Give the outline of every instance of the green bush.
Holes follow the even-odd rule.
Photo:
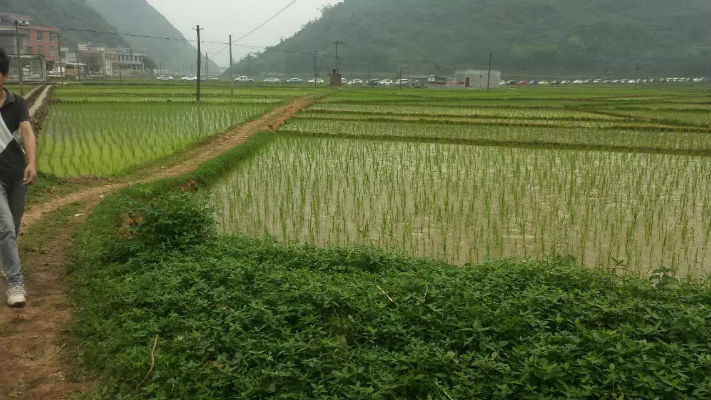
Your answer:
[[[198,244],[212,240],[216,232],[212,211],[197,195],[190,193],[179,193],[149,200],[126,198],[120,199],[124,209],[118,222],[118,233],[121,237],[107,242],[107,249],[104,259],[110,261],[123,261],[142,252],[166,252],[185,249]]]
[[[145,255],[97,269],[91,264],[77,265],[73,275],[83,280],[75,296],[83,306],[76,316],[75,332],[80,338],[87,368],[102,375],[101,398],[208,399],[247,399],[262,398],[303,399],[326,398],[420,399],[471,398],[530,399],[551,398],[631,398],[696,399],[711,396],[709,370],[711,366],[711,297],[707,288],[684,283],[661,289],[643,280],[625,279],[603,271],[581,269],[568,259],[537,261],[502,260],[479,266],[453,267],[428,260],[403,257],[368,249],[322,249],[286,246],[249,238],[221,238],[215,241],[158,257]],[[160,334],[154,372],[138,392],[135,388],[148,371],[153,335]]]

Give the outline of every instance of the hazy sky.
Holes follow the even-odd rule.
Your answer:
[[[195,39],[194,26],[198,24],[203,28],[201,40],[227,42],[229,33],[233,35],[233,41],[255,28],[294,0],[146,0],[155,8],[165,16],[188,39]],[[337,3],[339,0],[295,0],[294,4],[268,24],[240,42],[247,45],[264,47],[276,44],[282,39],[286,39],[295,33],[306,23],[320,16],[320,10],[325,5]],[[229,63],[229,53],[226,45],[203,43],[203,51],[207,51],[210,58],[225,68]],[[236,61],[255,49],[250,48],[233,46],[233,57]]]

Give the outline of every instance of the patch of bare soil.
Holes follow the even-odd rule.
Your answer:
[[[23,222],[23,232],[37,223],[46,223],[46,215],[78,202],[81,210],[78,217],[69,216],[69,222],[54,230],[49,230],[41,237],[42,245],[33,251],[22,252],[21,257],[25,270],[28,304],[24,309],[12,309],[0,304],[0,399],[35,399],[48,400],[72,398],[90,388],[91,383],[74,381],[66,368],[70,363],[63,359],[66,353],[62,333],[71,321],[72,311],[66,297],[65,276],[65,265],[74,234],[85,218],[102,197],[112,192],[136,183],[147,183],[188,173],[204,163],[243,143],[251,136],[262,130],[276,129],[311,103],[311,98],[300,98],[287,105],[276,109],[263,116],[216,137],[186,152],[180,161],[174,165],[137,172],[136,176],[124,178],[117,182],[107,183],[100,179],[87,179],[88,188],[42,203],[35,204],[26,211]]]
[[[86,214],[95,204],[86,203],[78,213],[80,217],[70,217],[66,223],[61,223],[57,228],[39,232],[41,245],[21,255],[24,266],[29,303],[25,308],[12,309],[4,305],[0,306],[0,361],[2,372],[0,376],[0,399],[24,399],[51,400],[68,399],[87,391],[91,384],[76,380],[66,367],[69,363],[67,359],[68,355],[65,351],[64,329],[71,321],[72,311],[65,294],[65,265],[73,235],[77,228],[84,220]]]

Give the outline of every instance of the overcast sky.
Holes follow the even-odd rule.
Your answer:
[[[188,39],[195,39],[194,26],[198,24],[203,28],[202,41],[214,41],[227,42],[229,33],[233,35],[233,41],[252,30],[294,0],[146,0],[160,12]],[[297,32],[306,23],[319,17],[322,6],[340,2],[337,0],[295,0],[294,4],[265,26],[240,42],[244,44],[263,47],[276,44]],[[229,53],[226,45],[204,43],[203,51],[207,51],[209,56],[221,66],[227,67],[229,63]],[[233,46],[233,56],[236,61],[255,49]]]

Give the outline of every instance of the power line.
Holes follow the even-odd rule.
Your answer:
[[[193,40],[182,38],[175,38],[152,35],[145,35],[126,33],[106,31],[57,26],[57,29],[69,31],[105,34],[138,38],[145,38],[163,40],[178,41],[194,43],[197,43],[197,40]],[[241,43],[234,43],[233,41],[232,46],[236,46],[256,50],[269,50],[279,52],[304,55],[310,56],[314,53],[301,51],[278,49],[268,47],[252,45]],[[216,44],[229,46],[229,42],[204,40],[200,40],[200,43],[205,44]],[[325,54],[319,54],[319,57],[330,57],[333,55]],[[344,57],[338,57],[343,61]]]
[[[143,35],[137,34],[116,32],[95,30],[89,29],[73,28],[57,26],[58,29],[62,30],[80,32],[97,33],[139,38],[145,38],[176,41],[192,42],[196,42],[196,40],[191,40],[183,38],[176,38],[159,36],[151,35]],[[201,43],[221,44],[225,45],[229,43],[224,42],[211,41],[201,40]]]
[[[278,16],[289,8],[296,3],[296,0],[293,0],[288,4],[261,24],[244,35],[238,38],[237,40],[238,42],[243,39],[249,36],[270,22]]]

